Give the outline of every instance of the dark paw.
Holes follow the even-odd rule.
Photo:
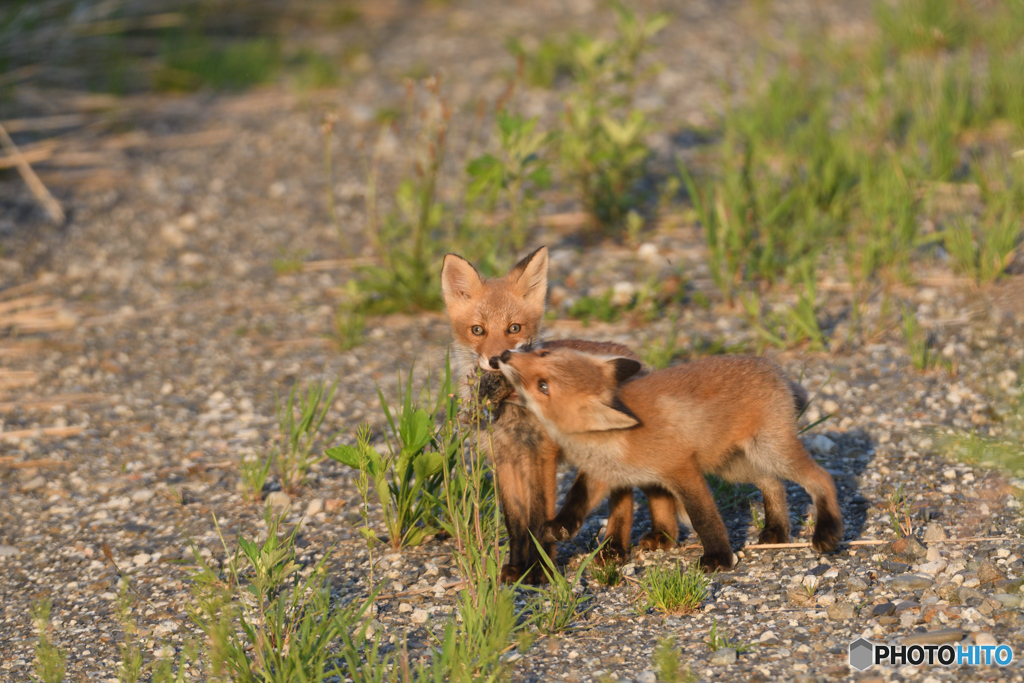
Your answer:
[[[500,581],[504,584],[514,584],[521,578],[521,569],[516,566],[506,564],[502,568],[500,574]]]
[[[641,536],[638,543],[638,547],[643,550],[670,550],[676,546],[675,540],[670,538],[666,533],[651,531]]]
[[[548,583],[549,579],[541,564],[535,564],[525,576],[524,583],[531,585],[542,585]]]
[[[818,553],[829,553],[834,552],[842,539],[843,531],[843,523],[841,519],[830,516],[822,516],[816,521],[814,533],[812,539],[812,546]]]
[[[781,544],[789,542],[788,532],[784,529],[779,527],[765,527],[758,536],[758,544]]]
[[[553,543],[567,541],[573,536],[562,524],[555,521],[549,521],[540,526],[538,539],[543,543]]]
[[[698,559],[698,566],[706,572],[723,571],[730,571],[733,567],[733,560],[731,551],[727,554],[718,554],[712,555],[706,554]]]
[[[628,549],[607,545],[598,552],[593,561],[597,566],[604,566],[608,564],[620,564],[624,563],[628,560],[629,554]]]

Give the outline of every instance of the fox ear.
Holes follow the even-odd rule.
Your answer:
[[[577,416],[575,423],[569,431],[578,433],[627,429],[639,425],[640,421],[617,397],[611,400],[611,406],[595,398]]]
[[[641,362],[625,357],[615,357],[608,362],[612,366],[614,381],[618,385],[637,374],[642,368]]]
[[[450,253],[445,256],[441,275],[442,293],[446,306],[452,306],[464,299],[471,299],[483,285],[480,275],[470,263],[458,255]]]
[[[546,246],[542,246],[524,258],[509,271],[508,278],[513,283],[518,293],[531,306],[539,307],[543,312],[547,291],[548,253]]]

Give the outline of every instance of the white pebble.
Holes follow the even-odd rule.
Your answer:
[[[997,646],[999,641],[989,632],[982,631],[974,634],[974,640],[977,645],[982,646]]]
[[[133,563],[137,566],[143,566],[147,564],[151,561],[152,557],[150,554],[145,553],[141,553],[136,555],[132,558]]]
[[[410,619],[411,623],[416,624],[424,624],[429,620],[429,615],[426,610],[422,609],[417,609],[412,612]]]
[[[955,480],[957,476],[956,471],[950,468],[943,471],[943,476],[947,479],[951,480]]]
[[[398,611],[400,613],[405,613],[412,612],[413,608],[411,604],[403,602],[399,604]]]

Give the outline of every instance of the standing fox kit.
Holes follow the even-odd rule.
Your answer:
[[[534,567],[527,579],[535,583],[544,578],[530,533],[540,538],[540,527],[555,517],[557,463],[561,451],[535,416],[519,405],[510,385],[489,366],[489,359],[536,338],[546,305],[548,254],[543,246],[520,261],[503,278],[483,279],[472,265],[455,254],[446,255],[441,276],[443,298],[452,325],[454,373],[466,389],[466,379],[479,368],[487,371],[481,381],[481,393],[496,403],[491,443],[501,505],[509,537],[509,561],[502,571],[503,580],[514,581]],[[652,530],[646,541],[650,547],[671,547],[677,536],[675,500],[668,492],[654,487],[646,491],[651,508]],[[610,545],[620,554],[628,551],[632,517],[632,488],[612,493],[609,522]],[[574,519],[562,522],[574,532],[579,528],[574,511],[582,507],[592,507],[610,493],[603,479],[580,475],[567,497],[566,508]],[[618,344],[575,340],[555,340],[534,345],[546,348],[571,348],[593,353],[635,357],[628,349]],[[545,551],[550,555],[554,539],[544,542]]]
[[[714,474],[728,481],[756,484],[763,494],[766,521],[758,543],[787,543],[790,533],[784,479],[795,481],[809,493],[817,510],[812,545],[820,553],[834,550],[842,538],[843,524],[832,477],[809,456],[797,436],[793,389],[778,367],[767,359],[752,357],[712,357],[637,377],[641,364],[630,358],[594,355],[565,348],[506,352],[492,361],[516,389],[515,399],[536,416],[572,464],[588,475],[605,480],[614,488],[659,485],[671,491],[687,514],[705,549],[700,564],[708,570],[733,568],[733,556],[725,528],[703,474]],[[550,523],[541,535],[551,535]]]

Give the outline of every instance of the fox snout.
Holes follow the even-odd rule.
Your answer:
[[[492,369],[496,370],[500,369],[499,361],[507,363],[511,358],[511,350],[506,350],[499,356],[492,356],[489,360],[489,364]]]

